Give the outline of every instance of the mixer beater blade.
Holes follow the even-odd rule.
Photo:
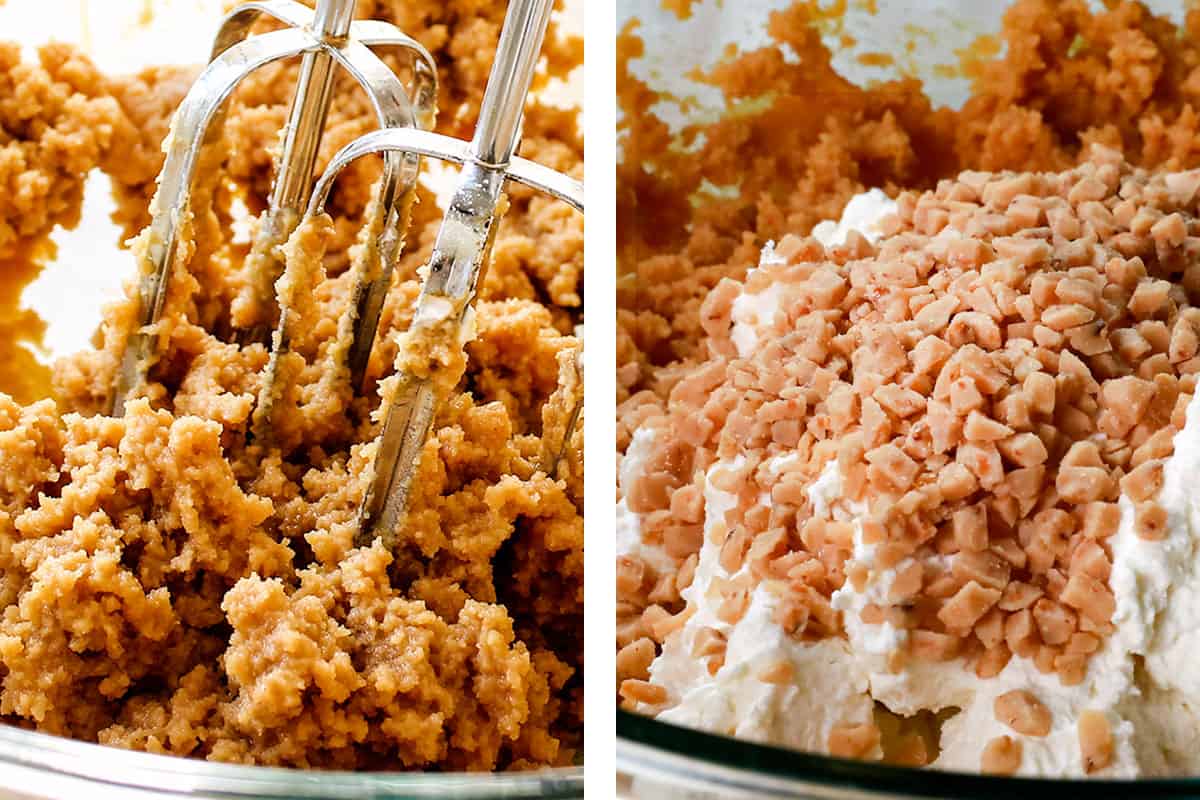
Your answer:
[[[432,127],[436,106],[436,66],[425,47],[389,24],[376,21],[352,22],[355,0],[319,0],[315,11],[294,0],[261,0],[241,5],[226,17],[214,44],[211,60],[177,109],[166,146],[167,153],[151,209],[152,220],[139,268],[139,325],[128,337],[115,381],[111,412],[120,417],[128,399],[142,391],[157,357],[158,342],[155,327],[162,314],[174,265],[179,258],[179,232],[186,218],[200,152],[223,125],[223,105],[238,84],[253,71],[277,60],[303,55],[297,89],[288,120],[269,207],[263,216],[247,263],[253,266],[255,305],[270,308],[279,268],[276,250],[293,230],[312,183],[313,169],[328,108],[335,65],[344,69],[364,88],[380,127]],[[352,371],[360,375],[365,363],[363,343],[372,341],[383,294],[390,282],[390,269],[402,241],[407,220],[390,198],[407,196],[414,188],[419,168],[418,154],[385,154],[384,174],[379,190],[384,201],[371,206],[387,216],[379,221],[378,263],[364,268],[360,286],[355,286],[354,301],[367,325],[359,327],[350,355]],[[371,48],[393,46],[408,54],[412,63],[412,84],[409,91]],[[247,38],[253,23],[261,16],[273,17],[287,27]],[[243,334],[243,340],[257,340],[274,322],[260,319]]]
[[[364,135],[338,152],[317,184],[304,221],[322,212],[336,176],[352,161],[369,153],[432,157],[463,165],[439,231],[410,329],[402,339],[397,362],[398,382],[386,410],[369,486],[360,509],[357,544],[364,546],[380,535],[389,549],[393,547],[407,506],[414,473],[446,386],[439,387],[439,378],[445,378],[428,353],[440,346],[463,348],[465,327],[470,326],[471,305],[487,260],[496,225],[497,208],[505,182],[511,180],[538,189],[583,211],[583,186],[566,175],[514,155],[519,139],[525,104],[553,6],[553,0],[511,0],[471,143],[413,127],[384,129]],[[275,365],[290,339],[286,309],[281,312],[271,363],[259,400],[259,424],[269,428],[270,399],[280,395]],[[583,392],[574,390],[575,403],[561,443],[551,448],[543,466],[553,476],[579,414]],[[581,372],[576,363],[577,386],[581,386]]]
[[[414,320],[399,357],[400,379],[384,419],[373,475],[361,507],[357,543],[364,545],[380,535],[389,548],[394,542],[406,510],[413,477],[441,397],[436,374],[417,375],[405,361],[405,348],[419,364],[422,357],[423,337],[452,336],[461,348],[462,334],[495,232],[495,215],[505,179],[520,179],[511,159],[519,139],[524,106],[552,8],[552,0],[513,0],[509,6],[474,137],[465,155],[457,186],[438,234]],[[550,192],[567,198],[582,211],[582,187],[577,185]],[[564,176],[554,174],[549,183],[557,185]]]

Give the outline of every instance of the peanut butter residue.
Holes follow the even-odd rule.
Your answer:
[[[441,217],[434,195],[420,189],[362,392],[349,392],[337,363],[346,338],[338,326],[350,296],[354,242],[380,166],[367,159],[344,172],[320,222],[304,227],[284,250],[295,268],[278,289],[290,291],[297,320],[268,441],[251,429],[269,353],[263,345],[238,346],[232,300],[244,295],[246,246],[233,242],[231,207],[239,199],[255,214],[264,207],[271,180],[271,155],[291,98],[296,68],[285,64],[252,76],[232,99],[224,136],[204,159],[188,230],[157,332],[160,349],[147,388],[119,420],[104,416],[120,349],[136,315],[132,297],[106,308],[96,348],[61,360],[53,367],[57,402],[0,397],[0,719],[9,724],[111,745],[238,763],[345,769],[521,769],[574,763],[582,741],[582,433],[569,438],[558,480],[541,471],[544,432],[562,442],[561,360],[580,346],[573,330],[582,320],[582,220],[557,202],[514,187],[475,310],[477,331],[427,441],[397,546],[353,547],[357,515],[376,448],[381,385],[392,373]],[[75,222],[85,174],[97,166],[114,178],[119,222],[132,234],[145,224],[169,115],[189,83],[191,70],[153,70],[129,78],[108,78],[67,47],[44,50],[41,67],[19,63],[16,47],[0,50],[0,119],[15,138],[0,150],[20,149],[38,194],[18,208],[12,192],[0,195],[0,247],[43,239],[54,224]],[[461,136],[472,130],[505,7],[379,0],[359,5],[360,15],[392,20],[431,49],[441,68],[440,132]],[[582,177],[582,142],[574,112],[534,103],[527,110],[522,155]],[[320,159],[375,126],[364,97],[339,82]],[[28,108],[23,80],[60,104],[59,121],[9,128],[8,109]],[[582,60],[581,42],[550,32],[545,50],[549,75],[563,75]]]

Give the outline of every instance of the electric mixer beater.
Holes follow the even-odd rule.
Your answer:
[[[321,213],[338,174],[355,159],[374,152],[383,155],[384,170],[364,224],[372,241],[354,267],[353,286],[343,321],[353,332],[341,366],[353,390],[360,392],[393,268],[401,250],[422,157],[432,157],[462,165],[435,243],[411,328],[402,341],[396,388],[386,408],[370,482],[360,510],[356,544],[368,544],[378,535],[391,548],[402,523],[414,474],[440,400],[435,376],[412,368],[411,350],[436,339],[461,348],[475,292],[486,264],[504,184],[509,179],[537,189],[583,210],[583,185],[568,176],[513,155],[519,143],[524,107],[552,10],[554,0],[514,0],[509,4],[473,139],[468,142],[431,132],[436,104],[436,69],[430,54],[412,38],[382,21],[352,21],[354,0],[320,0],[315,12],[291,0],[265,0],[241,6],[226,18],[213,49],[213,59],[182,102],[173,123],[140,272],[140,324],[127,341],[118,371],[112,407],[115,416],[144,388],[156,357],[155,325],[162,313],[200,151],[223,121],[221,107],[241,80],[263,65],[298,54],[303,56],[268,209],[263,214],[248,258],[252,289],[269,309],[282,268],[279,248],[302,223]],[[366,92],[380,128],[341,148],[313,188],[315,162],[337,67],[347,70]],[[239,333],[239,342],[261,341],[272,326],[271,354],[258,398],[252,433],[256,440],[270,443],[272,406],[286,377],[278,367],[291,339],[288,299],[280,294],[276,318],[259,320]],[[568,390],[573,405],[560,443],[549,448],[541,466],[554,476],[582,408],[582,371],[575,353]],[[411,57],[411,86],[405,86],[371,48],[394,46]],[[251,24],[265,14],[288,27],[247,38]]]

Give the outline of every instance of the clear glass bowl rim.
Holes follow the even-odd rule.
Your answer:
[[[98,745],[0,725],[0,788],[38,795],[41,783],[53,784],[57,791],[49,796],[84,797],[103,787],[105,797],[335,798],[360,799],[438,798],[472,800],[553,798],[564,800],[583,797],[583,767],[573,767],[524,772],[476,773],[365,772],[307,770],[235,765],[133,751]]]
[[[901,797],[910,798],[962,798],[1003,800],[1045,798],[1064,800],[1075,798],[1126,800],[1130,798],[1200,798],[1200,778],[1130,780],[1009,778],[898,767],[830,757],[740,740],[665,723],[642,715],[617,710],[617,771],[650,777],[667,784],[672,782],[717,790],[761,791],[772,797],[839,798]]]

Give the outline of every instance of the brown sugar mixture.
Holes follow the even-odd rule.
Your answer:
[[[379,410],[419,288],[417,269],[428,259],[441,216],[432,193],[422,188],[368,370],[369,388],[356,397],[335,368],[359,220],[379,170],[376,162],[359,163],[340,180],[326,217],[303,229],[286,248],[290,274],[304,276],[285,392],[273,400],[271,446],[249,435],[269,353],[262,345],[237,346],[230,309],[245,284],[245,250],[231,235],[234,201],[262,210],[271,180],[271,155],[294,85],[294,64],[254,75],[234,97],[224,140],[209,148],[194,195],[186,263],[176,272],[159,332],[161,354],[145,397],[131,402],[121,420],[101,415],[135,306],[127,299],[106,309],[96,348],[57,362],[52,400],[0,397],[0,717],[9,724],[111,745],[240,763],[347,769],[521,769],[574,763],[582,741],[583,425],[564,441],[575,394],[576,325],[582,321],[582,222],[573,211],[514,187],[476,310],[476,335],[458,361],[414,483],[409,515],[393,549],[353,546],[356,518],[376,445]],[[191,70],[153,70],[131,78],[109,78],[65,46],[44,47],[40,64],[22,64],[12,46],[0,49],[0,173],[9,189],[0,201],[0,252],[18,251],[78,217],[83,177],[97,166],[112,176],[120,202],[119,219],[131,234],[144,224],[169,115],[190,82]],[[441,69],[441,132],[460,136],[471,131],[504,11],[504,4],[381,2],[360,4],[359,14],[394,21],[431,49]],[[575,112],[533,102],[527,113],[523,154],[582,178],[582,144]],[[374,126],[368,108],[346,83],[336,95],[319,168],[334,150]],[[548,76],[562,76],[582,60],[581,42],[552,32],[547,43]],[[542,471],[547,450],[563,454],[554,478]],[[0,373],[13,387],[8,360]]]
[[[1004,58],[981,64],[970,100],[958,111],[932,108],[914,79],[859,90],[835,74],[820,38],[815,4],[801,3],[770,18],[770,34],[799,53],[799,66],[772,48],[733,57],[705,76],[732,100],[775,94],[767,110],[686,128],[679,141],[696,146],[686,154],[673,151],[667,126],[647,112],[656,97],[622,68],[626,160],[619,172],[618,451],[628,450],[635,430],[653,432],[650,447],[622,477],[623,500],[660,558],[618,557],[618,682],[625,705],[650,712],[680,701],[649,677],[652,661],[698,610],[679,595],[694,580],[705,535],[715,537],[722,574],[705,586],[718,623],[731,626],[743,618],[759,586],[779,598],[773,622],[800,642],[845,636],[846,619],[831,597],[847,583],[863,591],[869,571],[854,559],[854,527],[815,510],[809,491],[828,466],[837,465],[843,500],[863,509],[861,531],[879,569],[897,570],[886,599],[855,611],[866,626],[887,623],[908,633],[889,665],[959,659],[980,678],[994,677],[1015,657],[1076,686],[1113,626],[1110,538],[1120,522],[1119,495],[1134,502],[1137,536],[1154,541],[1166,534],[1167,512],[1154,501],[1200,371],[1200,52],[1200,10],[1179,30],[1130,1],[1093,15],[1083,2],[1017,1],[1004,17]],[[874,185],[897,199],[877,244],[853,232],[844,244],[827,247],[807,235],[818,220],[838,218],[848,198]],[[1018,735],[1045,737],[1053,722],[1045,705],[1025,691],[999,696],[994,717]],[[1078,736],[1086,772],[1106,768],[1113,760],[1113,739],[1104,714],[1080,716]],[[825,748],[834,755],[863,756],[879,749],[882,724],[834,726]],[[1022,764],[1022,741],[1005,736],[988,743],[979,766],[986,772],[1013,773]],[[714,676],[725,663],[726,632],[713,626],[694,633],[692,653]],[[733,337],[737,300],[772,298],[752,323],[756,342],[748,348]],[[897,751],[894,738],[883,754],[898,763],[927,764],[936,756],[921,740]],[[706,490],[736,498],[706,535]],[[804,680],[782,662],[759,676],[768,684]],[[699,194],[701,179],[740,187],[732,198]],[[631,26],[620,39],[625,59],[638,56],[642,45]],[[829,98],[824,114],[813,114],[808,97]]]

